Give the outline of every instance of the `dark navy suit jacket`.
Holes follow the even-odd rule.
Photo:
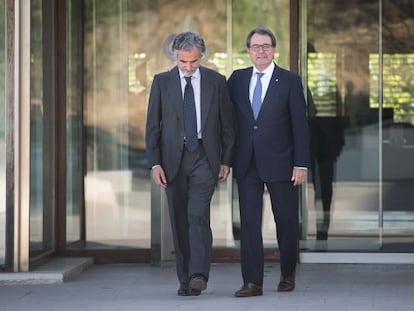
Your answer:
[[[253,153],[255,158],[259,176],[264,182],[286,181],[291,179],[293,167],[309,167],[309,142],[308,123],[306,117],[306,104],[302,84],[299,76],[276,65],[257,119],[254,120],[249,94],[249,86],[253,67],[234,71],[228,80],[230,95],[235,111],[237,123],[237,130],[235,150],[235,157],[233,165],[233,172],[236,179],[240,179],[245,175],[250,163]]]

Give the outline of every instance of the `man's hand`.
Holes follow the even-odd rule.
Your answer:
[[[167,186],[167,182],[166,177],[164,171],[160,165],[156,166],[154,166],[151,171],[152,173],[152,177],[156,184],[161,187],[164,188],[168,187]]]
[[[293,169],[291,181],[293,181],[293,185],[296,186],[303,184],[306,181],[307,177],[307,171],[306,169],[294,167]]]
[[[225,182],[230,172],[230,167],[226,165],[220,165],[220,167],[218,179],[219,183],[221,183]]]

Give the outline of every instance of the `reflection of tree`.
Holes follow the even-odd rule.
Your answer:
[[[384,53],[400,52],[412,53],[414,50],[414,35],[412,30],[414,29],[414,9],[412,1],[388,0],[383,1],[383,20],[385,21],[382,25],[382,36]]]
[[[308,29],[308,38],[318,38],[318,43],[316,47],[320,52],[335,51],[340,52],[341,48],[348,46],[354,49],[376,53],[378,52],[378,45],[379,19],[378,15],[379,9],[378,1],[365,1],[351,0],[347,1],[337,0],[309,0],[307,5],[308,11],[308,19],[312,25]],[[414,28],[414,13],[412,1],[386,0],[381,2],[383,3],[382,46],[384,53],[397,52],[410,52],[414,51],[414,35],[412,31]]]
[[[379,1],[373,1],[309,0],[307,3],[308,39],[312,41],[320,53],[331,53],[336,55],[337,82],[346,99],[345,104],[346,113],[351,116],[359,116],[370,113],[373,108],[377,108],[379,101],[378,94],[383,93],[384,107],[392,107],[397,121],[406,121],[410,122],[413,117],[412,110],[406,105],[414,100],[414,90],[411,84],[414,70],[412,61],[414,49],[414,12],[412,1],[382,0],[382,20],[379,19]],[[379,47],[381,43],[383,66],[379,72]],[[378,91],[378,81],[380,74],[383,79],[382,89]],[[381,42],[377,39],[380,32]],[[352,85],[352,94],[350,90],[349,85]]]
[[[307,5],[308,13],[308,19],[313,25],[309,36],[319,38],[323,41],[325,46],[330,46],[334,49],[338,41],[346,42],[358,48],[358,46],[369,46],[369,51],[378,51],[378,39],[376,35],[378,31],[379,18],[378,14],[379,10],[379,1],[367,1],[351,0],[347,1],[337,0],[309,0]],[[414,22],[413,18],[414,14],[413,5],[412,1],[388,0],[384,0],[382,3],[383,22],[382,27],[382,38],[383,48],[385,53],[392,51],[409,52],[414,50],[414,43],[413,36]],[[329,37],[332,41],[326,39]]]
[[[233,1],[232,12],[233,34],[232,32],[233,48],[234,53],[244,53],[246,47],[245,44],[246,37],[250,30],[258,26],[263,26],[267,27],[273,31],[278,41],[277,51],[279,54],[278,62],[281,66],[288,67],[289,65],[289,8],[289,1],[283,0],[261,0],[257,1],[245,0],[239,0],[237,1]]]
[[[36,98],[38,99],[42,98],[43,92],[43,56],[42,33],[42,9],[40,0],[31,1],[31,21],[30,44],[31,61],[30,80],[30,94],[32,98]]]
[[[317,53],[309,42],[308,47],[307,67],[308,77],[308,88],[311,93],[311,97],[318,112],[318,116],[335,116],[341,111],[342,101],[338,89],[336,79],[336,55],[332,53]]]
[[[411,122],[414,116],[414,112],[410,104],[414,102],[414,84],[410,82],[414,81],[414,53],[406,54],[397,53],[393,54],[387,54],[383,55],[383,62],[382,73],[383,81],[382,85],[383,101],[383,108],[393,108],[394,121],[401,122]],[[379,68],[378,57],[373,56],[370,60],[371,68],[371,72],[370,107],[377,108],[379,103],[378,94],[378,83],[377,78],[379,74]]]

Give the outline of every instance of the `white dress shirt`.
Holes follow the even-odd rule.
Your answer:
[[[270,83],[271,77],[272,77],[275,66],[273,62],[261,73],[265,73],[264,74],[261,79],[262,87],[262,103]],[[251,77],[249,89],[249,94],[250,102],[252,103],[253,94],[257,81],[257,73],[259,72],[256,67],[253,67],[252,75]]]

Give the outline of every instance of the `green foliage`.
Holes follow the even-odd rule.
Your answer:
[[[337,112],[337,93],[336,70],[336,54],[332,53],[308,53],[307,65],[308,77],[308,87],[318,116],[336,116]]]
[[[277,61],[283,67],[288,68],[289,64],[289,0],[260,0],[256,1],[246,0],[238,0],[232,2],[232,33],[234,62],[235,69],[246,58],[241,56],[245,54],[248,60],[246,53],[246,35],[254,28],[260,26],[266,27],[273,31],[277,40],[277,51],[280,56]],[[245,63],[250,64],[250,62]]]
[[[395,122],[408,122],[410,123],[414,116],[414,54],[383,54],[383,61],[382,84],[383,108],[393,108]],[[379,81],[379,59],[378,54],[370,54],[370,106],[376,109],[379,105],[378,91]]]

